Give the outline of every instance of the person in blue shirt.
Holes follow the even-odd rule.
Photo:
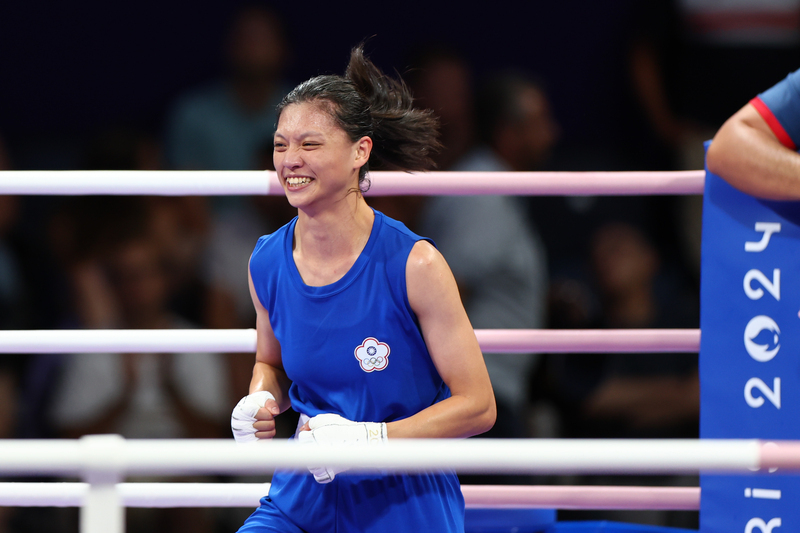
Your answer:
[[[404,83],[384,76],[364,55],[360,47],[353,50],[345,76],[317,76],[297,86],[279,105],[273,160],[289,204],[298,209],[298,216],[283,228],[259,240],[249,262],[250,288],[257,314],[257,353],[249,394],[239,402],[232,415],[232,428],[237,441],[273,438],[276,416],[291,406],[302,417],[296,438],[301,442],[380,444],[390,438],[458,438],[482,433],[493,426],[497,409],[483,358],[448,265],[432,243],[368,206],[362,194],[368,186],[369,167],[420,171],[430,166],[430,157],[437,146],[436,120],[426,111],[416,110]],[[417,474],[343,474],[337,469],[321,467],[305,472],[275,472],[268,497],[242,527],[241,532],[292,531],[463,531],[464,502],[455,472],[433,472]]]
[[[284,66],[288,48],[284,33],[285,24],[273,9],[248,2],[236,11],[229,28],[224,52],[227,74],[225,78],[207,83],[180,95],[169,112],[165,133],[165,158],[169,167],[180,170],[253,170],[259,168],[259,149],[271,139],[276,119],[275,109],[281,98],[292,86],[284,80]]]
[[[707,154],[707,165],[709,170],[718,175],[740,190],[753,196],[775,200],[800,200],[800,155],[797,151],[800,144],[800,69],[788,75],[785,79],[756,97],[726,121],[715,136]]]

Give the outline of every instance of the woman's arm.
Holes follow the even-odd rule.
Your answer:
[[[257,315],[256,324],[257,337],[256,360],[249,389],[249,394],[261,391],[268,391],[274,396],[275,400],[267,400],[264,408],[260,409],[256,415],[257,421],[253,424],[258,438],[272,438],[275,434],[275,426],[274,417],[287,409],[290,405],[288,391],[291,384],[282,367],[281,348],[271,327],[268,313],[261,303],[256,293],[252,280],[252,275],[248,272],[249,288]]]
[[[767,123],[752,104],[748,104],[727,120],[714,137],[707,154],[707,165],[709,170],[723,178],[739,190],[756,197],[778,200],[800,200],[800,155],[782,145]]]
[[[496,406],[491,384],[479,345],[460,298],[454,278],[442,255],[427,241],[419,241],[412,249],[407,262],[406,277],[409,302],[419,321],[431,358],[441,377],[451,390],[452,396],[408,418],[386,424],[389,438],[446,438],[467,437],[485,432],[493,426],[496,416]]]

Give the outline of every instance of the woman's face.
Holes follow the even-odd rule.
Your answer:
[[[354,143],[321,106],[314,103],[300,103],[290,105],[283,109],[274,138],[273,159],[276,171],[291,205],[304,210],[344,199],[350,190],[358,186],[358,170],[368,159],[372,141],[366,137]]]

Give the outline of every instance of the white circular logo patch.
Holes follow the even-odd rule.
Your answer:
[[[380,342],[376,339],[372,337],[368,337],[354,351],[355,356],[359,362],[362,369],[367,372],[379,371],[385,369],[388,365],[388,359],[390,352],[390,347],[385,343]]]

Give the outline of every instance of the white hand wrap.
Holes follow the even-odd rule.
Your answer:
[[[256,430],[252,424],[257,421],[255,417],[259,409],[263,408],[267,400],[275,400],[274,396],[268,391],[259,391],[242,398],[237,404],[232,412],[231,421],[232,432],[236,442],[241,443],[254,442],[260,439],[255,436]]]
[[[335,414],[322,414],[311,418],[308,423],[310,431],[299,431],[297,438],[300,443],[335,444],[361,445],[368,444],[380,444],[387,441],[386,423],[358,422],[351,421]],[[309,471],[314,475],[315,480],[319,483],[327,483],[333,480],[337,474],[348,469],[343,467],[309,467]]]

